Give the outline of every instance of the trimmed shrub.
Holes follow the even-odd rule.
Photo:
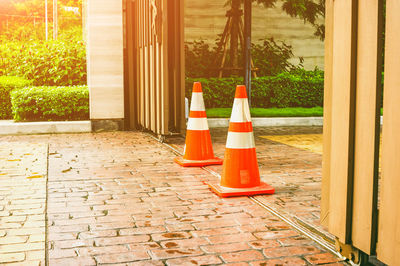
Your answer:
[[[313,71],[299,70],[289,72],[284,72],[274,76],[259,77],[252,79],[252,88],[251,95],[252,107],[268,108],[275,107],[283,108],[288,107],[314,107],[323,105],[324,76],[323,71],[317,70]],[[191,98],[192,88],[193,82],[198,81],[202,83],[203,92],[205,104],[207,108],[224,107],[232,107],[236,85],[243,84],[243,78],[187,78],[185,87],[186,91],[186,97]]]
[[[0,119],[11,119],[12,117],[11,103],[10,96],[10,92],[15,89],[18,89],[31,85],[32,82],[23,78],[10,76],[0,76]]]
[[[85,120],[89,119],[89,91],[87,86],[57,87],[29,87],[12,91],[11,95],[12,109],[15,121],[44,121],[77,120]]]

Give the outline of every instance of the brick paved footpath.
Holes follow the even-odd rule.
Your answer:
[[[257,196],[256,198],[265,204],[283,214],[295,222],[300,220],[302,224],[307,224],[318,229],[330,237],[325,228],[320,225],[320,210],[321,188],[322,166],[322,155],[317,153],[283,144],[279,142],[264,138],[266,136],[275,136],[274,140],[281,135],[292,135],[291,139],[298,143],[305,143],[310,141],[304,141],[303,134],[322,134],[322,127],[255,127],[254,132],[257,156],[260,171],[261,179],[275,187],[277,193],[271,196]],[[223,158],[225,149],[227,128],[215,128],[210,130],[213,140],[213,146],[215,154]],[[168,140],[169,144],[183,151],[184,142],[184,138],[176,137]],[[222,171],[222,166],[211,166],[210,169],[220,174]]]
[[[37,265],[45,262],[45,214],[46,192],[47,156],[47,145],[31,143],[25,144],[15,143],[11,145],[5,142],[0,142],[0,263],[13,262],[20,262],[29,261],[29,265]]]
[[[48,260],[50,265],[87,265],[104,264],[137,265],[200,265],[211,264],[248,265],[281,265],[340,264],[339,259],[326,251],[256,204],[246,197],[222,199],[213,194],[202,181],[217,179],[206,171],[196,168],[182,168],[172,162],[174,155],[170,150],[143,133],[137,132],[115,132],[111,133],[0,137],[0,143],[18,143],[24,145],[31,143],[49,143],[47,212],[48,218]],[[39,265],[38,259],[13,255],[22,252],[13,244],[3,242],[10,235],[1,228],[13,215],[2,213],[0,224],[0,258],[2,263],[13,262],[18,264]],[[1,194],[0,209],[8,209],[12,200]],[[38,206],[27,205],[30,209]],[[25,251],[29,249],[29,245],[25,245]],[[24,222],[17,221],[22,227]],[[43,228],[37,223],[37,228]]]

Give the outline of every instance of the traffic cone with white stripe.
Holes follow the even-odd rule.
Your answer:
[[[214,156],[210,133],[205,109],[201,84],[200,82],[195,82],[193,85],[193,89],[186,135],[186,139],[184,151],[184,156],[175,158],[174,161],[182,166],[202,166],[223,164],[223,160]]]
[[[260,181],[260,177],[256,154],[254,137],[246,90],[246,86],[240,85],[236,89],[228,133],[222,174],[220,184],[207,183],[216,194],[222,197],[239,196],[246,196],[262,194],[273,194],[275,190],[269,185]]]

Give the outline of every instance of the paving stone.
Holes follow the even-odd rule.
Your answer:
[[[296,265],[307,265],[306,261],[299,257],[285,257],[287,258],[276,259],[272,259],[260,261],[252,262],[251,265],[254,266],[273,266],[280,265],[284,266],[285,265],[289,266]]]
[[[0,245],[13,244],[21,243],[25,243],[28,239],[28,236],[7,236],[5,237],[1,237],[0,240]]]
[[[128,266],[162,266],[166,265],[161,261],[157,260],[145,260],[141,261],[138,261],[125,264]]]
[[[203,238],[192,238],[188,239],[184,239],[176,240],[175,239],[167,241],[160,242],[161,246],[165,248],[182,248],[197,247],[202,245],[206,245],[209,243]]]
[[[271,240],[261,240],[249,242],[249,244],[252,248],[257,249],[261,249],[275,247],[279,247],[280,245],[280,244],[277,240],[273,239]]]
[[[10,244],[0,245],[0,254],[7,253],[16,252],[20,252],[36,250],[43,250],[44,252],[45,243],[43,242],[37,242],[33,243],[26,243],[14,244]]]
[[[63,258],[74,257],[78,256],[77,252],[73,249],[58,249],[60,248],[54,249],[54,248],[50,250],[49,251],[49,257],[53,258],[54,259]]]
[[[150,259],[150,257],[146,252],[140,251],[141,252],[129,251],[131,252],[112,254],[99,255],[95,256],[95,258],[96,262],[100,264],[124,263],[136,261],[141,260]]]
[[[170,266],[177,265],[209,265],[218,264],[222,263],[221,259],[216,256],[208,255],[204,255],[206,256],[202,256],[186,258],[170,259],[166,261],[166,264]]]
[[[137,235],[135,236],[120,236],[114,237],[98,238],[94,240],[95,245],[98,246],[106,246],[111,245],[126,244],[131,243],[146,242],[150,240],[150,236],[146,235]]]
[[[96,260],[95,262],[94,258],[89,257],[85,257],[67,258],[52,258],[50,257],[49,261],[49,265],[65,266],[76,265],[83,265],[87,266],[96,265]]]
[[[183,257],[189,257],[201,255],[204,253],[199,249],[197,248],[184,248],[176,249],[172,248],[170,249],[160,249],[152,250],[150,251],[152,255],[153,259],[165,259]]]
[[[257,239],[253,234],[249,233],[241,233],[239,234],[226,234],[213,236],[207,237],[208,241],[212,244],[230,243],[237,242],[245,242],[252,241]]]
[[[311,246],[294,246],[290,247],[277,247],[267,248],[263,250],[264,255],[269,258],[288,257],[288,256],[299,255],[309,254],[320,253],[320,250],[315,247]]]
[[[330,253],[321,253],[319,254],[305,256],[305,258],[309,263],[314,264],[321,264],[334,263],[340,261],[340,259],[332,254]]]
[[[154,234],[151,236],[154,241],[172,240],[179,239],[190,238],[191,236],[189,233],[185,232],[181,232],[177,231],[179,232],[170,232],[164,233]]]
[[[249,245],[245,242],[239,242],[239,241],[235,243],[224,244],[210,245],[200,247],[207,253],[217,253],[232,252],[250,249]]]
[[[261,253],[261,252],[254,250],[248,250],[250,251],[245,251],[226,253],[221,255],[222,259],[226,262],[233,262],[250,261],[263,259],[264,257]]]
[[[17,252],[19,253],[12,253],[4,254],[0,254],[0,263],[5,263],[20,262],[25,260],[25,253],[21,252]]]

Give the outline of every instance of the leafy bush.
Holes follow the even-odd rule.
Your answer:
[[[323,96],[324,80],[323,71],[317,70],[311,71],[297,70],[290,72],[284,72],[274,76],[259,77],[252,79],[252,95],[251,102],[253,107],[267,108],[276,107],[282,108],[287,107],[314,107],[323,105]],[[231,107],[233,102],[236,85],[244,83],[242,78],[187,78],[186,81],[186,95],[190,100],[193,82],[198,81],[202,83],[204,101],[207,108],[222,107]]]
[[[60,86],[85,85],[87,77],[86,70],[86,51],[84,42],[72,39],[67,41],[48,41],[12,42],[0,44],[0,75],[10,75],[23,77],[33,81],[35,86]]]
[[[46,87],[29,87],[12,91],[11,95],[12,109],[15,121],[44,121],[67,120],[85,120],[89,119],[89,92],[87,86],[57,87]]]
[[[260,76],[264,76],[275,75],[284,71],[291,71],[302,67],[303,58],[299,58],[301,64],[295,65],[288,60],[294,57],[291,46],[283,42],[279,43],[275,42],[273,38],[263,40],[262,44],[252,44],[252,57],[254,65],[257,69],[257,74]],[[185,66],[186,76],[194,78],[203,77],[218,77],[218,66],[215,64],[220,61],[222,55],[220,51],[216,50],[218,46],[211,47],[202,40],[198,41],[190,42],[185,42]],[[239,63],[243,60],[242,52],[239,48]],[[229,61],[229,52],[225,61]],[[216,46],[219,40],[217,38]],[[226,74],[228,71],[224,71]]]
[[[10,92],[15,89],[23,88],[23,87],[31,85],[31,81],[29,81],[23,78],[10,76],[0,76],[0,119],[11,119],[12,117],[11,104],[10,96]]]
[[[185,72],[187,77],[214,77],[218,75],[218,71],[217,71],[215,63],[216,57],[216,50],[212,48],[202,40],[198,41],[190,42],[185,42]]]
[[[282,42],[279,44],[272,39],[274,38],[264,39],[262,44],[252,44],[252,57],[255,67],[258,68],[257,75],[262,76],[268,76],[275,75],[284,71],[291,71],[302,68],[304,60],[301,56],[299,59],[300,61],[299,65],[294,65],[288,61],[295,56],[292,51],[292,46]]]

